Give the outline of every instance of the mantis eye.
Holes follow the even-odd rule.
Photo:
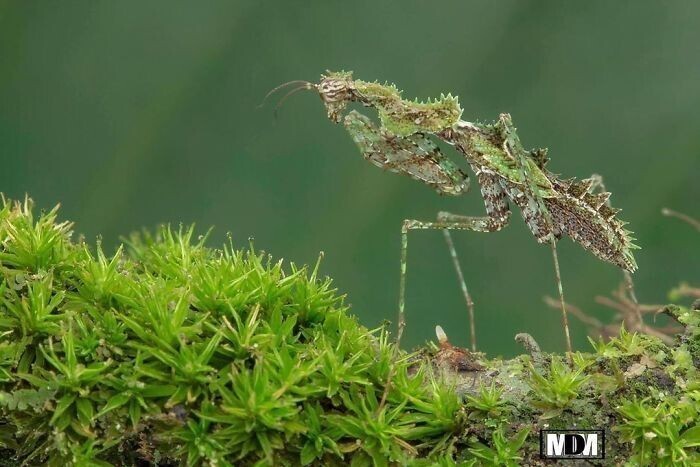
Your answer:
[[[352,82],[345,79],[327,78],[322,80],[318,86],[319,93],[323,101],[327,103],[344,102],[355,99],[353,91]]]

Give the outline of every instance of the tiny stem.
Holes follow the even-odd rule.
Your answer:
[[[627,289],[634,306],[633,306],[638,323],[637,323],[640,330],[644,328],[645,326],[641,313],[640,307],[636,295],[634,285],[630,271],[625,270],[624,272],[625,285]]]
[[[677,218],[687,223],[693,227],[700,232],[700,221],[689,216],[683,213],[678,212],[667,208],[663,208],[661,212],[664,216]]]

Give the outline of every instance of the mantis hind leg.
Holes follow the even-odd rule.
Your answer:
[[[456,253],[449,234],[449,230],[465,230],[479,232],[494,232],[500,230],[508,224],[510,214],[504,193],[496,181],[495,176],[477,172],[488,216],[477,217],[457,215],[444,212],[438,213],[438,220],[434,222],[411,219],[404,220],[401,231],[401,252],[399,294],[397,330],[395,349],[397,354],[406,323],[405,314],[405,300],[408,248],[408,234],[410,230],[441,230],[447,234],[448,243],[453,260],[470,312],[472,336],[472,347],[475,348],[473,312],[473,306]],[[395,367],[391,367],[379,407],[381,409],[384,405],[390,389]]]
[[[542,182],[548,181],[547,176],[538,169],[537,162],[544,163],[545,159],[531,160],[532,152],[528,157],[517,136],[509,114],[501,114],[499,118],[499,124],[503,141],[503,150],[512,160],[516,161],[522,182],[519,187],[512,183],[504,184],[504,188],[508,190],[511,199],[520,207],[524,220],[539,243],[548,242],[551,246],[562,314],[562,321],[570,363],[572,360],[572,348],[562,282],[559,266],[556,242],[559,235],[543,199],[543,191],[547,192],[547,183],[542,184]]]
[[[409,230],[441,230],[448,235],[452,256],[461,281],[463,286],[463,290],[467,290],[467,288],[457,256],[456,251],[449,235],[449,230],[467,230],[477,232],[496,232],[508,224],[509,215],[502,218],[458,216],[446,213],[440,213],[438,221],[434,222],[428,222],[411,219],[405,220],[402,227],[401,240],[401,254],[399,300],[398,315],[397,345],[399,344],[405,325],[405,289],[407,266],[408,234]],[[444,216],[450,216],[450,219],[460,219],[458,220],[450,220],[440,219]],[[471,301],[471,297],[466,300]]]
[[[525,195],[516,199],[521,209],[525,221],[531,231],[539,243],[549,243],[551,249],[554,266],[555,276],[562,315],[562,326],[564,330],[567,350],[570,360],[573,351],[572,347],[565,300],[556,244],[558,235],[553,225],[548,211],[537,207],[537,200],[533,197]]]
[[[395,358],[399,351],[401,339],[406,325],[405,312],[405,301],[408,249],[408,234],[410,230],[442,230],[446,233],[450,230],[466,230],[478,232],[496,232],[508,224],[509,214],[502,217],[477,217],[459,216],[447,213],[440,213],[436,222],[411,219],[404,220],[401,230],[401,254],[397,333],[395,343]],[[391,366],[378,410],[382,409],[388,396],[395,371],[395,366]],[[448,217],[459,221],[440,220]],[[461,276],[464,289],[466,289],[466,284]],[[456,268],[461,272],[458,261]]]
[[[573,353],[568,322],[568,316],[566,310],[566,304],[564,296],[563,287],[559,265],[558,256],[556,245],[556,239],[552,236],[550,242],[553,258],[555,273],[560,301],[560,304],[562,312],[562,323],[564,328],[567,347],[570,361],[571,361]]]

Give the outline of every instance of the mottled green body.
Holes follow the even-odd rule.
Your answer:
[[[493,124],[474,124],[460,120],[462,110],[456,97],[448,95],[434,101],[420,102],[402,99],[400,91],[392,84],[383,84],[354,80],[350,72],[325,74],[317,87],[332,120],[340,122],[342,112],[351,101],[377,110],[381,127],[375,127],[368,118],[354,111],[346,117],[345,124],[365,156],[375,164],[396,172],[402,172],[431,186],[441,193],[459,194],[465,192],[466,176],[428,141],[428,135],[432,135],[455,147],[465,158],[470,167],[482,182],[482,193],[490,223],[483,219],[471,223],[472,230],[489,231],[498,230],[508,223],[509,201],[519,207],[526,223],[537,240],[542,243],[564,236],[568,236],[600,258],[631,272],[637,268],[632,252],[635,247],[631,233],[623,228],[625,223],[615,217],[617,210],[607,204],[610,193],[594,194],[593,180],[562,180],[546,169],[546,149],[527,150],[522,146],[509,114],[503,114]],[[442,216],[441,221],[466,219],[462,216]],[[406,157],[414,145],[419,148],[412,157]]]
[[[327,104],[329,119],[340,122],[340,114],[345,108],[348,102],[359,101],[365,105],[376,109],[383,129],[395,135],[401,137],[423,132],[435,133],[454,126],[460,119],[462,111],[457,98],[450,95],[443,95],[438,99],[426,102],[406,101],[401,98],[401,92],[393,84],[353,80],[351,72],[329,72],[322,80],[318,87],[320,94],[330,98],[323,101]]]
[[[510,203],[518,206],[526,225],[539,243],[548,243],[551,247],[562,313],[562,322],[569,354],[572,349],[556,244],[559,238],[566,235],[601,259],[619,266],[627,274],[636,270],[631,233],[623,228],[624,223],[615,217],[617,211],[608,205],[609,193],[594,194],[595,185],[602,186],[601,180],[562,180],[546,169],[547,149],[526,150],[521,143],[510,116],[504,113],[492,124],[476,124],[460,120],[462,110],[456,97],[443,95],[437,100],[422,102],[405,100],[395,85],[354,80],[351,72],[328,72],[317,85],[305,82],[291,94],[300,89],[314,89],[318,91],[331,120],[337,123],[343,122],[365,158],[381,168],[408,175],[441,193],[455,195],[467,192],[468,176],[444,156],[430,139],[431,135],[454,147],[463,157],[478,179],[486,216],[464,216],[440,211],[436,221],[404,220],[401,233],[401,261],[397,345],[400,341],[405,325],[405,291],[408,238],[409,230],[439,229],[443,231],[469,312],[472,350],[476,349],[474,308],[449,230],[464,230],[480,232],[494,232],[506,227],[510,218]],[[374,125],[370,119],[354,110],[343,118],[347,105],[354,102],[376,109],[381,126]],[[384,405],[387,395],[385,390],[380,406]]]

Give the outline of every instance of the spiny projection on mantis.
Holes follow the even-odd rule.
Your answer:
[[[548,160],[546,149],[526,150],[521,143],[510,116],[504,112],[491,124],[472,123],[461,120],[462,111],[457,98],[450,94],[425,102],[404,100],[394,84],[354,80],[351,72],[326,72],[318,84],[301,81],[286,83],[270,92],[291,84],[299,85],[282,98],[280,104],[290,95],[301,90],[312,89],[318,92],[327,110],[328,119],[336,123],[343,123],[365,158],[375,165],[393,172],[405,174],[432,187],[440,194],[461,195],[469,190],[469,176],[442,153],[430,138],[437,138],[450,145],[462,154],[479,182],[487,216],[475,217],[439,212],[436,221],[405,220],[402,227],[401,274],[397,344],[401,338],[405,324],[404,302],[408,231],[418,229],[438,229],[444,232],[470,313],[472,347],[475,348],[473,306],[450,235],[448,230],[466,230],[482,232],[496,232],[509,223],[511,203],[519,208],[525,222],[537,241],[551,245],[561,305],[567,348],[572,352],[555,240],[567,236],[601,259],[632,273],[637,267],[632,251],[637,248],[631,233],[616,216],[619,211],[609,205],[610,192],[595,192],[601,181],[597,177],[581,180],[560,178],[546,168]],[[374,124],[370,118],[354,110],[346,113],[347,105],[354,102],[376,109],[380,125]]]

